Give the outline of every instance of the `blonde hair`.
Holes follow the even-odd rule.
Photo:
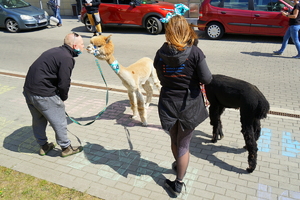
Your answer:
[[[193,28],[189,25],[187,21],[184,17],[180,15],[176,15],[170,19],[168,23],[165,24],[165,36],[168,43],[173,46],[179,51],[183,51],[185,46],[192,46],[194,42],[198,37]]]

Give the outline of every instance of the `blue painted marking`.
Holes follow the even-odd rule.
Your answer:
[[[282,155],[290,157],[297,157],[297,154],[300,153],[300,143],[298,141],[294,140],[292,140],[292,134],[288,132],[283,132],[282,135]]]
[[[270,146],[272,134],[271,130],[266,128],[262,128],[261,131],[261,135],[258,141],[258,150],[264,152],[270,152]]]
[[[271,200],[275,198],[272,198],[272,195],[277,193],[274,191],[272,191],[272,186],[265,185],[260,183],[258,183],[257,192],[257,199],[260,200]],[[280,194],[279,195],[277,199],[280,200],[293,200],[300,199],[300,192],[293,191],[289,190],[285,190]]]

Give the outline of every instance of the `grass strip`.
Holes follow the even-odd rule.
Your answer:
[[[61,200],[100,200],[100,198],[95,197],[86,193],[81,192],[58,185],[35,177],[27,174],[16,171],[12,169],[0,166],[0,199],[11,200],[31,200],[35,199],[44,200],[54,200],[52,199]]]

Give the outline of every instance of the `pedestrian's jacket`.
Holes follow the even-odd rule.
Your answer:
[[[36,59],[29,69],[25,80],[24,89],[32,94],[44,97],[48,97],[58,95],[64,102],[68,97],[68,93],[70,86],[71,78],[71,74],[75,64],[75,59],[73,58],[78,56],[76,52],[68,45],[64,45],[62,46],[53,48],[46,51],[40,55],[40,57]]]
[[[82,0],[82,6],[83,4],[86,9],[88,14],[96,13],[100,12],[98,11],[99,7],[99,6],[101,2],[101,0]],[[88,6],[84,5],[87,3],[92,3],[92,6]]]
[[[192,130],[208,117],[208,113],[205,107],[203,97],[201,94],[200,83],[209,84],[212,78],[211,72],[207,66],[203,52],[196,46],[186,47],[184,51],[178,51],[170,45],[164,43],[162,47],[157,52],[154,61],[154,66],[157,72],[158,77],[162,86],[158,106],[160,119],[163,129],[169,131],[178,120],[183,130],[184,129]]]

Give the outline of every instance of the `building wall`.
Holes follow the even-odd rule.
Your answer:
[[[190,10],[188,13],[186,13],[185,17],[194,18],[198,18],[198,12],[200,3],[204,0],[190,0],[186,1],[182,0],[164,0],[167,2],[174,3],[174,4],[178,3],[182,3],[189,6]],[[77,14],[75,4],[76,6],[76,0],[61,0],[61,15],[74,16],[72,15],[76,16]],[[25,0],[34,6],[39,7],[41,7],[49,13],[49,15],[53,15],[53,14],[52,10],[49,10],[46,3],[47,3],[47,0]]]

